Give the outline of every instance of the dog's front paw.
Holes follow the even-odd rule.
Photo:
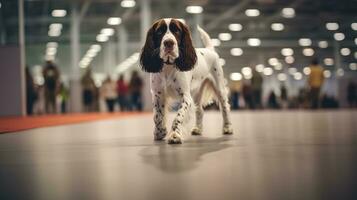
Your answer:
[[[171,133],[168,138],[168,144],[182,144],[183,138],[181,134],[177,132],[171,132]]]
[[[195,127],[191,130],[191,134],[194,135],[202,135],[202,129],[198,128],[199,127]]]
[[[223,134],[226,135],[232,135],[233,133],[233,127],[232,129],[231,124],[226,124],[225,126],[224,124],[223,130]]]
[[[160,129],[156,129],[154,132],[154,140],[156,141],[160,141],[164,139],[167,134],[167,132],[166,128],[162,128]]]

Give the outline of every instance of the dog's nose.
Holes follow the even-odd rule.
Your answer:
[[[164,46],[167,48],[172,48],[174,45],[174,41],[172,39],[168,39],[164,41]]]

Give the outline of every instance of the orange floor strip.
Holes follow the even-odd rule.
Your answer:
[[[54,126],[70,124],[100,120],[115,118],[131,117],[150,114],[147,112],[119,112],[117,113],[95,113],[75,114],[53,115],[32,116],[26,117],[0,117],[0,133],[5,133],[14,132],[31,129],[52,126]]]

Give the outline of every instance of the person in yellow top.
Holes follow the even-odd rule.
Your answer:
[[[313,59],[309,67],[310,69],[310,74],[308,79],[308,83],[310,88],[310,104],[312,109],[317,109],[319,106],[319,97],[321,88],[324,82],[324,78],[323,71],[324,71],[323,67],[319,65],[319,63],[317,59]]]

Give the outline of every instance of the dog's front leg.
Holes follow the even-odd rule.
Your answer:
[[[172,130],[168,138],[168,143],[171,144],[181,144],[183,140],[183,132],[185,131],[184,126],[184,121],[187,114],[193,104],[193,101],[189,92],[185,93],[184,93],[181,91],[179,91],[180,101],[181,104],[176,116],[173,122],[172,126]]]
[[[158,77],[153,77],[151,78],[152,88],[152,99],[154,108],[154,121],[155,125],[154,132],[154,140],[159,141],[159,140],[163,140],[167,134],[166,123],[166,110],[165,106],[166,100],[164,90],[161,81]]]

